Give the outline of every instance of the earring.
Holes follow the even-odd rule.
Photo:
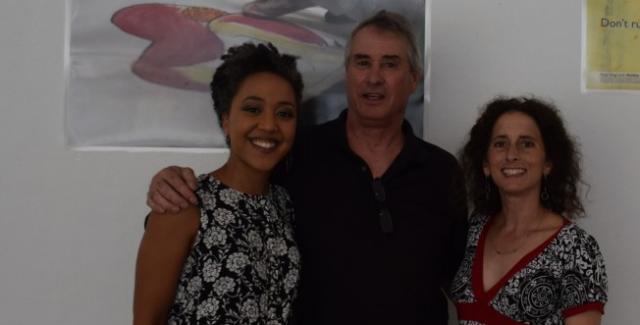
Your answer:
[[[540,194],[540,198],[542,201],[546,201],[549,200],[549,195],[547,185],[547,175],[544,175],[543,178],[542,185],[542,189]]]

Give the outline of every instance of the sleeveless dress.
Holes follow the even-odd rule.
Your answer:
[[[249,195],[228,187],[209,175],[200,175],[197,192],[201,214],[200,226],[190,253],[183,268],[169,316],[169,324],[287,324],[291,313],[291,306],[296,294],[300,265],[300,257],[293,235],[293,209],[288,193],[281,187],[272,184],[267,195]]]
[[[486,216],[475,215],[470,221],[466,252],[449,292],[458,312],[458,317],[461,325],[515,325],[520,324],[543,325],[563,325],[565,318],[587,311],[594,310],[604,313],[604,305],[607,300],[607,277],[603,257],[594,238],[570,221],[565,220],[564,225],[551,237],[525,256],[491,288],[485,291],[482,280],[483,261],[486,233],[492,219]]]

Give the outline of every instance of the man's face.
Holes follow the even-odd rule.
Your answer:
[[[410,95],[416,88],[418,81],[418,75],[411,71],[408,57],[409,46],[404,38],[394,33],[381,30],[371,26],[359,30],[352,40],[346,71],[348,104],[350,114],[355,114],[358,119],[367,122],[384,124],[399,118],[404,118],[404,112]]]

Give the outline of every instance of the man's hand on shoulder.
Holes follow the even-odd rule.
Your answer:
[[[187,207],[192,204],[197,204],[197,199],[194,192],[197,187],[197,179],[193,170],[187,167],[170,166],[163,169],[153,176],[149,188],[147,196],[147,204],[154,212],[163,213],[170,211],[177,212]]]

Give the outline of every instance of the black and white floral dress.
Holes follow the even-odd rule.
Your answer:
[[[604,305],[607,300],[607,278],[603,257],[595,239],[575,224],[565,220],[564,225],[551,237],[525,256],[502,278],[491,288],[485,291],[483,285],[483,261],[486,233],[492,219],[488,217],[476,215],[471,219],[465,256],[453,282],[449,295],[456,306],[461,325],[515,325],[519,324],[546,325],[564,324],[564,319],[573,315],[592,310],[604,313]]]
[[[228,187],[209,175],[200,175],[198,194],[201,212],[200,227],[180,277],[173,305],[170,310],[169,324],[287,324],[290,317],[292,303],[295,297],[299,277],[300,257],[293,235],[293,208],[288,194],[282,187],[271,185],[268,195],[258,196],[245,194]]]

